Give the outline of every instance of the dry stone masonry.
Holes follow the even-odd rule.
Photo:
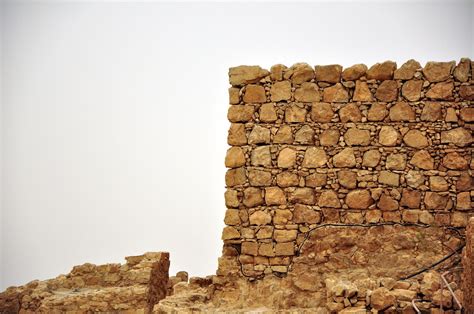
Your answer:
[[[289,67],[279,64],[267,70],[257,66],[240,66],[229,69],[229,107],[227,116],[230,123],[225,164],[227,168],[225,200],[227,208],[222,236],[224,247],[216,278],[243,276],[253,280],[275,275],[304,291],[320,291],[336,280],[327,276],[329,272],[351,277],[359,267],[370,280],[384,276],[401,279],[438,260],[453,250],[459,250],[464,242],[463,235],[469,218],[474,216],[472,204],[472,171],[474,167],[472,156],[474,109],[473,63],[467,58],[458,62],[429,62],[423,67],[416,60],[410,60],[398,67],[395,62],[387,61],[368,67],[361,63],[344,69],[339,65],[309,65],[302,62]],[[328,308],[337,311],[357,305],[382,310],[395,304],[391,302],[385,307],[350,299],[347,303],[328,302]],[[404,295],[403,302],[411,301],[410,297]]]

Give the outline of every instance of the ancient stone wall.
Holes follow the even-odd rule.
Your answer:
[[[384,226],[387,250],[397,250],[395,240],[414,249],[404,257],[418,262],[426,257],[424,266],[446,254],[443,243],[462,243],[461,239],[455,239],[443,232],[437,237],[439,246],[423,256],[417,248],[427,229],[433,237],[433,227],[445,231],[447,226],[463,230],[474,213],[472,206],[472,144],[474,87],[471,60],[463,59],[457,64],[453,62],[428,62],[423,68],[417,61],[409,60],[398,68],[394,62],[388,61],[368,67],[360,63],[345,69],[340,65],[312,66],[302,63],[291,66],[275,65],[269,71],[256,66],[240,66],[229,69],[229,101],[228,118],[231,123],[228,135],[229,148],[224,161],[227,168],[225,200],[227,208],[222,236],[224,243],[223,255],[219,260],[218,276],[242,275],[258,279],[268,274],[281,276],[291,272],[295,258],[301,254],[305,240],[318,235],[318,228],[331,226],[362,227]],[[403,227],[419,228],[405,244],[398,235],[405,233]],[[361,263],[372,254],[347,252],[352,259],[358,255]],[[394,235],[391,224],[402,227]],[[362,235],[355,234],[353,247]],[[381,261],[375,261],[372,266],[381,268]],[[314,249],[325,249],[323,243]]]
[[[151,311],[156,303],[165,297],[169,289],[168,285],[169,253],[150,253],[142,255],[126,257],[126,264],[114,264],[96,265],[88,263],[79,266],[75,266],[69,274],[59,276],[53,279],[42,281],[35,280],[21,287],[11,287],[0,294],[0,313],[82,313],[99,312],[146,313]],[[176,283],[181,280],[174,280]]]

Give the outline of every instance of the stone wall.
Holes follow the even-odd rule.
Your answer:
[[[224,247],[217,274],[222,277],[243,275],[250,278],[260,278],[270,274],[282,276],[292,271],[295,256],[301,255],[305,239],[317,234],[321,226],[369,227],[398,225],[402,227],[418,227],[419,237],[424,237],[427,227],[443,230],[438,239],[440,248],[418,266],[427,265],[446,254],[443,243],[462,243],[461,239],[449,233],[449,227],[463,231],[474,212],[471,201],[472,185],[472,144],[474,87],[471,60],[463,59],[457,64],[453,62],[428,62],[423,68],[417,61],[409,60],[398,68],[394,62],[388,61],[368,67],[360,63],[345,69],[339,65],[313,66],[301,63],[292,66],[274,65],[269,71],[256,66],[240,66],[229,69],[229,101],[228,118],[231,123],[228,135],[229,148],[224,161],[227,168],[225,200],[227,208],[222,236]],[[424,260],[416,248],[407,258],[416,261]],[[409,245],[421,245],[413,239]],[[399,239],[395,236],[386,241]]]
[[[150,252],[143,255],[126,257],[126,264],[114,264],[96,265],[88,263],[74,267],[69,274],[59,276],[53,279],[42,281],[35,280],[21,287],[11,287],[0,294],[0,313],[79,313],[102,312],[143,313],[150,312],[155,304],[166,296],[168,288],[169,253],[154,253]]]

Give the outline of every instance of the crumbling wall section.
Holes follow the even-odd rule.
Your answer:
[[[154,304],[165,297],[168,286],[169,252],[150,252],[143,255],[126,257],[126,264],[114,264],[96,265],[88,263],[74,267],[69,274],[59,276],[53,279],[42,281],[35,280],[22,287],[11,287],[0,294],[0,313],[45,313],[74,312],[74,313],[131,311],[135,313],[143,313],[150,312],[153,308]]]

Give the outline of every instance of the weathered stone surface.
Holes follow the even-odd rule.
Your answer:
[[[266,102],[266,98],[265,91],[264,87],[259,85],[247,85],[243,98],[243,101],[247,103],[262,103]]]
[[[245,125],[240,123],[231,123],[228,133],[227,141],[229,145],[233,145],[237,146],[246,145],[247,143],[247,139],[245,129]]]
[[[310,147],[306,150],[302,164],[303,167],[310,168],[316,168],[324,166],[327,162],[328,160],[325,152],[323,149],[315,147]]]
[[[234,225],[239,225],[241,222],[239,214],[239,211],[236,209],[228,209],[225,214],[224,221],[225,224],[227,225],[236,226]]]
[[[271,101],[280,101],[287,100],[291,99],[291,82],[286,80],[284,81],[275,82],[272,86],[270,90],[271,97]]]
[[[474,85],[461,85],[459,89],[459,95],[465,100],[474,100]]]
[[[425,170],[429,170],[434,169],[434,160],[429,153],[425,150],[420,150],[415,153],[409,163],[421,169]]]
[[[272,219],[271,215],[267,212],[259,210],[257,210],[249,216],[249,221],[251,225],[266,225],[270,223]]]
[[[269,187],[265,188],[265,203],[268,205],[282,205],[286,204],[286,197],[284,192],[281,188],[277,187]]]
[[[378,100],[386,102],[389,102],[397,100],[398,96],[398,84],[396,81],[392,80],[384,80],[379,86],[376,91],[375,96]]]
[[[248,179],[251,186],[261,187],[262,186],[267,186],[271,185],[272,181],[272,176],[270,172],[269,171],[254,169],[250,169],[248,172]]]
[[[468,172],[463,172],[456,183],[456,191],[460,192],[461,191],[468,191],[472,189],[473,182],[472,178],[469,174]]]
[[[353,167],[356,165],[356,161],[353,149],[351,148],[346,148],[334,156],[332,161],[334,166],[343,168],[348,167]]]
[[[283,168],[290,168],[295,166],[296,162],[296,151],[290,148],[285,148],[280,151],[280,152],[278,156],[278,160],[277,161],[278,167]]]
[[[374,202],[368,190],[353,190],[348,193],[346,197],[345,202],[349,207],[349,208],[356,209],[368,209]]]
[[[374,290],[371,295],[370,300],[370,305],[376,310],[381,311],[386,309],[393,305],[396,301],[396,297],[386,288],[385,287],[381,287]]]
[[[368,68],[365,64],[357,64],[345,69],[342,73],[342,79],[346,81],[352,81],[356,80],[365,75],[366,72]]]
[[[283,79],[283,75],[287,68],[285,65],[281,64],[275,64],[277,65],[273,65],[270,70],[270,77],[272,81],[280,81]]]
[[[427,209],[434,210],[441,210],[445,209],[446,206],[448,201],[448,196],[446,195],[442,195],[436,192],[432,192],[430,191],[425,193],[424,202],[425,205]]]
[[[271,166],[271,158],[270,147],[268,146],[261,146],[253,149],[251,155],[251,164],[254,166]]]
[[[456,208],[459,210],[470,210],[472,209],[471,202],[471,197],[470,192],[462,192],[457,194],[456,203]]]
[[[306,113],[307,113],[305,108],[295,104],[292,104],[286,109],[285,114],[285,121],[289,123],[294,123],[305,122],[306,118]]]
[[[293,221],[296,223],[301,223],[312,224],[319,223],[321,220],[321,213],[312,209],[308,206],[297,204],[296,203],[295,208],[293,214]]]
[[[469,78],[469,74],[471,66],[471,62],[470,60],[466,58],[462,58],[459,63],[455,68],[453,74],[453,75],[456,79],[457,80],[461,82],[467,82]]]
[[[453,61],[449,62],[427,62],[427,63],[423,69],[423,73],[426,79],[430,81],[431,82],[440,82],[449,79],[453,66],[454,68],[455,62]]]
[[[413,209],[420,208],[421,198],[421,194],[418,190],[404,189],[403,190],[402,196],[400,202],[400,206],[411,208]]]
[[[331,104],[325,103],[314,103],[312,104],[311,113],[311,119],[315,122],[322,122],[320,123],[330,122],[334,114]]]
[[[440,176],[430,176],[429,181],[430,190],[433,191],[448,191],[449,187],[447,180]]]
[[[398,209],[398,202],[390,196],[385,194],[382,194],[377,204],[377,207],[382,210],[385,211],[393,211]]]
[[[454,129],[447,131],[442,131],[441,134],[441,142],[444,143],[453,144],[460,147],[464,147],[470,145],[472,142],[472,136],[471,132],[464,128],[459,127],[459,128]]]
[[[319,102],[320,100],[320,95],[318,87],[315,83],[307,82],[303,82],[300,87],[295,90],[294,96],[296,101],[305,102]]]
[[[432,102],[428,102],[424,104],[423,110],[421,116],[421,120],[424,121],[436,121],[441,118],[442,112],[442,107],[440,103]]]
[[[306,176],[305,181],[307,187],[321,187],[327,184],[327,176],[326,174],[314,173],[313,174]]]
[[[291,81],[295,84],[301,84],[305,82],[309,81],[314,78],[315,75],[312,67],[309,65],[305,63],[297,63],[292,66],[285,72],[284,77],[286,79],[291,79]]]
[[[407,146],[415,148],[424,148],[430,145],[427,138],[426,137],[421,131],[417,130],[411,130],[407,132],[403,138],[403,141]]]
[[[258,206],[263,204],[264,202],[261,189],[253,187],[249,187],[244,190],[243,204],[247,207],[253,207]]]
[[[296,143],[308,145],[314,143],[314,136],[315,132],[314,132],[313,128],[308,125],[303,125],[295,134],[295,138],[294,140]]]
[[[421,66],[419,62],[415,60],[411,59],[410,59],[402,65],[399,69],[395,70],[394,75],[394,79],[399,80],[410,80],[414,77],[415,73],[418,69],[421,69]]]
[[[442,162],[443,166],[444,166],[449,169],[456,170],[461,170],[468,169],[468,161],[458,153],[456,152],[450,152],[445,155]]]
[[[342,70],[342,66],[334,64],[335,65],[319,65],[315,66],[315,80],[318,81],[326,82],[331,83],[337,83],[340,81]]]
[[[473,122],[474,120],[474,107],[465,107],[460,110],[460,117],[463,121],[468,122]]]
[[[399,133],[398,132],[394,127],[390,126],[382,126],[379,133],[379,138],[378,140],[381,145],[386,146],[395,146],[397,143],[399,137]]]
[[[425,177],[420,171],[410,170],[405,176],[406,181],[407,185],[413,188],[418,188],[422,185],[424,184],[426,178]]]
[[[342,107],[339,111],[339,116],[342,123],[353,122],[360,122],[362,119],[362,115],[359,108],[356,103],[352,103]]]
[[[456,115],[456,110],[453,108],[447,108],[446,111],[445,121],[448,122],[457,122],[458,120],[457,113]]]
[[[374,100],[371,92],[366,82],[357,80],[355,84],[355,90],[353,96],[353,101],[369,102]]]
[[[273,223],[277,225],[281,225],[288,224],[291,220],[293,215],[291,210],[286,209],[276,209],[275,212],[273,219]]]
[[[363,130],[355,128],[350,128],[344,135],[344,137],[345,143],[351,146],[366,146],[370,144],[370,131],[366,130]]]
[[[452,97],[453,90],[455,85],[451,82],[440,82],[442,83],[437,83],[432,86],[428,91],[426,94],[427,97],[432,99],[445,100],[450,100]]]
[[[383,81],[384,80],[389,80],[393,78],[394,71],[395,71],[397,66],[395,62],[389,61],[384,61],[386,62],[376,64],[371,67],[370,68],[367,72],[367,78],[370,79],[374,79]]]
[[[357,187],[357,175],[355,172],[346,170],[340,170],[337,174],[339,184],[344,187],[348,189],[353,189]]]
[[[226,172],[225,181],[227,186],[230,187],[244,184],[246,181],[246,171],[244,167],[240,167],[242,168],[231,169]]]
[[[377,150],[368,150],[370,151],[366,151],[363,156],[363,166],[370,167],[375,167],[379,164],[381,156],[380,152]]]
[[[390,120],[395,122],[402,121],[415,121],[415,112],[413,108],[408,103],[404,102],[398,102],[398,103],[391,107],[390,109],[389,116]]]
[[[400,178],[399,174],[387,171],[381,171],[378,178],[378,182],[389,186],[393,186],[395,187],[399,185]]]
[[[293,203],[297,203],[309,205],[313,205],[315,202],[315,197],[314,190],[310,188],[297,188],[290,194],[289,201]]]
[[[229,104],[239,104],[240,100],[240,90],[239,88],[231,87],[228,89],[229,97]]]
[[[330,87],[325,88],[323,92],[323,101],[326,102],[330,102],[341,103],[348,102],[349,98],[349,95],[347,91],[341,83],[338,83]]]
[[[273,122],[277,120],[277,116],[274,104],[270,103],[264,103],[266,104],[262,104],[259,111],[259,115],[260,121],[265,122]]]
[[[258,125],[255,125],[249,135],[248,139],[248,143],[251,144],[269,144],[270,142],[270,131],[268,128],[262,127]]]
[[[227,207],[238,207],[240,203],[238,197],[238,192],[235,190],[231,189],[227,189],[225,193],[225,202]]]
[[[229,68],[229,81],[231,85],[240,85],[259,82],[258,81],[270,73],[266,70],[265,70],[258,66],[240,66],[236,67]]]
[[[368,116],[367,117],[369,121],[383,121],[388,114],[389,112],[386,105],[382,103],[373,103],[370,108],[368,112]]]
[[[279,144],[289,144],[293,143],[294,140],[292,131],[291,127],[287,125],[282,125],[278,130],[273,139],[273,142]]]
[[[401,92],[403,97],[409,101],[418,101],[421,97],[421,92],[423,84],[423,80],[412,80],[405,82],[402,87],[402,91]]]
[[[254,113],[254,107],[250,105],[233,105],[229,107],[228,114],[227,116],[229,121],[234,123],[239,122],[246,122],[251,121]]]
[[[339,208],[342,206],[341,205],[336,193],[332,190],[326,190],[321,193],[318,200],[318,205],[321,207]]]
[[[386,163],[386,168],[390,170],[404,170],[406,166],[406,155],[402,154],[391,154],[387,156]]]
[[[297,231],[295,230],[275,230],[274,232],[274,236],[273,236],[276,242],[289,242],[295,240],[297,235]]]
[[[227,150],[227,151],[225,159],[225,166],[229,168],[235,168],[239,167],[244,166],[246,161],[245,159],[245,155],[241,147],[232,147]]]
[[[290,172],[286,171],[277,175],[277,182],[278,186],[283,187],[285,187],[298,186],[299,182],[299,178],[297,174]]]
[[[325,146],[332,146],[337,144],[338,143],[340,134],[338,130],[336,129],[327,129],[321,133],[319,137],[320,143],[320,145]]]

